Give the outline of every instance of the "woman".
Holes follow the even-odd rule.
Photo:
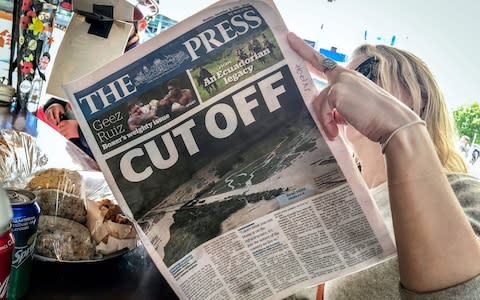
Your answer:
[[[480,244],[475,234],[480,235],[480,200],[476,201],[476,194],[480,195],[480,181],[465,174],[467,168],[453,145],[453,135],[442,96],[429,70],[419,59],[409,53],[385,46],[362,46],[356,50],[348,69],[341,67],[318,53],[291,32],[288,37],[291,47],[312,67],[311,71],[327,79],[329,84],[316,98],[314,107],[325,134],[329,139],[337,138],[342,124],[346,126],[346,134],[360,163],[363,177],[370,188],[386,222],[394,233],[399,258],[391,259],[367,270],[325,283],[325,299],[398,299],[402,296],[409,298],[435,299],[439,298],[474,299],[480,296]]]

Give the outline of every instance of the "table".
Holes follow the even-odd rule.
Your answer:
[[[38,261],[34,261],[32,269],[30,289],[28,295],[23,299],[68,300],[91,299],[110,299],[121,300],[126,299],[145,300],[154,299],[163,300],[178,299],[167,283],[156,268],[142,245],[122,256],[105,261],[92,264],[50,263]]]
[[[31,280],[29,292],[24,299],[72,300],[81,299],[99,299],[106,300],[139,299],[143,300],[156,299],[166,300],[178,299],[150,258],[143,245],[140,244],[137,248],[121,256],[100,262],[92,263],[55,263],[34,261],[32,268]],[[37,138],[37,143],[49,159],[46,167],[62,167],[77,170],[99,170],[98,165],[91,158],[49,126],[36,118],[28,112],[22,112],[14,114],[10,113],[8,108],[0,107],[0,129],[13,129],[26,132]]]

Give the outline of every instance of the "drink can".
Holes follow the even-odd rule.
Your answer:
[[[13,235],[9,227],[4,233],[0,233],[0,300],[7,299],[7,290],[10,276],[12,259],[15,243]]]
[[[7,292],[11,269],[11,265],[15,243],[13,235],[11,232],[11,220],[13,215],[9,199],[5,191],[0,187],[0,300],[7,299]]]
[[[16,189],[6,189],[13,210],[12,227],[12,232],[16,241],[12,262],[12,267],[9,286],[7,295],[9,299],[17,299],[25,295],[29,289],[30,276],[39,220],[40,208],[33,193],[24,190]]]

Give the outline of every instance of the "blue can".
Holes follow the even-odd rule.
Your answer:
[[[16,242],[13,254],[12,262],[12,266],[7,295],[8,299],[18,299],[25,295],[28,291],[33,257],[34,252],[40,213],[40,208],[33,193],[25,190],[15,189],[5,189],[9,198],[13,212],[13,217],[11,222],[12,226],[12,232]]]

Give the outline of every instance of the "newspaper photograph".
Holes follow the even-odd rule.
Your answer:
[[[395,247],[342,139],[326,141],[310,108],[317,91],[304,63],[289,47],[286,38],[287,30],[272,0],[234,1],[226,0],[211,6],[86,76],[65,86],[81,128],[116,198],[130,217],[136,221],[144,244],[158,268],[181,299],[281,299],[302,288],[366,268],[394,254]]]

